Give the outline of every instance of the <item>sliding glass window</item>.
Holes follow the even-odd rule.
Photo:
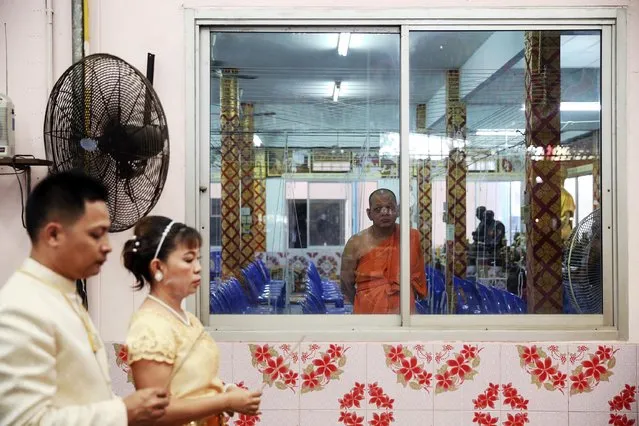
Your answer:
[[[399,320],[402,299],[410,307],[409,324],[424,324],[437,315],[580,314],[596,323],[611,323],[613,290],[608,253],[613,253],[611,232],[601,221],[612,211],[611,200],[603,196],[602,186],[610,180],[611,151],[612,71],[602,58],[611,57],[610,29],[587,25],[584,29],[558,29],[409,31],[407,27],[373,29],[348,27],[210,30],[210,100],[209,191],[210,315],[352,315],[385,315]],[[401,246],[409,248],[407,270],[400,274]],[[402,220],[409,224],[409,232],[400,232]],[[401,88],[407,89],[408,97],[400,99]],[[400,157],[410,170],[400,170]],[[405,218],[399,211],[408,204]]]

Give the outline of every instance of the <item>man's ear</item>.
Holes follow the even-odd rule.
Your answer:
[[[63,236],[64,231],[62,225],[58,222],[48,222],[40,232],[40,240],[50,247],[55,248],[59,247],[61,243]]]
[[[369,219],[370,220],[372,221],[373,220],[371,216],[370,209],[371,208],[367,208],[366,210],[367,216]]]

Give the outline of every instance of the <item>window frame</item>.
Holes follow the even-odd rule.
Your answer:
[[[408,294],[403,290],[400,315],[325,316],[305,315],[295,316],[295,330],[291,330],[289,315],[261,316],[258,323],[253,316],[231,315],[211,317],[208,311],[208,286],[202,286],[201,291],[187,300],[187,308],[193,312],[224,341],[279,339],[285,329],[288,340],[323,339],[347,341],[363,341],[390,338],[397,340],[429,339],[434,340],[463,339],[513,341],[542,340],[627,340],[629,330],[628,299],[628,235],[626,164],[626,9],[619,7],[588,8],[584,7],[547,8],[536,7],[399,9],[357,10],[251,9],[239,8],[217,9],[196,7],[184,9],[186,52],[186,222],[197,227],[203,233],[203,272],[208,270],[209,163],[210,107],[209,50],[210,31],[334,31],[347,29],[352,32],[374,29],[400,34],[400,196],[408,193],[410,186],[408,146],[409,128],[409,36],[411,31],[500,30],[598,29],[602,31],[601,81],[602,99],[601,131],[602,227],[604,231],[604,249],[611,254],[603,258],[605,302],[603,315],[463,315],[425,316],[410,315]],[[400,220],[401,289],[408,289],[410,220]],[[400,203],[400,217],[410,219],[409,203]]]

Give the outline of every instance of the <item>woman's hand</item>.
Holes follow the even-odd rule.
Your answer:
[[[238,387],[235,384],[231,383],[227,384],[224,387],[223,393],[226,393],[232,391]],[[232,417],[233,417],[235,413],[232,411],[229,410],[225,412],[227,416]]]
[[[228,403],[228,411],[249,415],[259,415],[259,406],[261,402],[262,391],[249,391],[236,387],[233,388],[229,388],[224,395],[227,397]]]

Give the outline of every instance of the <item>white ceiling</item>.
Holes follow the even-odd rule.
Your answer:
[[[399,34],[353,33],[347,57],[337,54],[338,33],[218,33],[212,35],[212,60],[223,62],[214,66],[239,68],[241,75],[258,77],[254,79],[240,79],[241,101],[255,103],[255,130],[267,146],[290,146],[295,147],[328,146],[377,147],[379,142],[379,133],[399,131]],[[429,107],[429,127],[440,135],[444,129],[442,113],[445,102],[445,72],[449,69],[460,69],[465,82],[461,92],[467,105],[468,140],[471,145],[491,146],[503,142],[503,137],[474,136],[476,129],[523,129],[525,125],[524,110],[523,32],[413,32],[410,38],[410,70],[411,128],[415,128],[414,106],[418,103],[427,103]],[[598,102],[600,97],[600,37],[597,32],[562,34],[562,102]],[[599,127],[599,112],[561,112],[564,140]],[[219,145],[219,79],[212,78],[212,143]],[[342,82],[338,103],[331,100],[334,81]]]

